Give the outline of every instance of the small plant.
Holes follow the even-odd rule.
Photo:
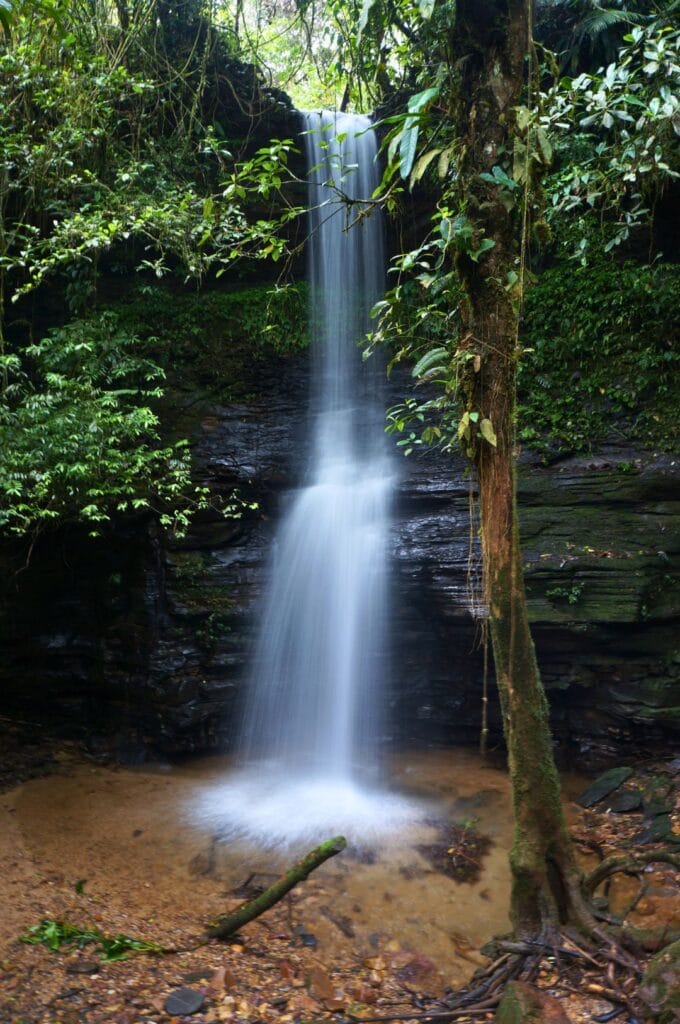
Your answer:
[[[580,583],[573,583],[570,588],[559,586],[546,591],[546,596],[550,599],[556,601],[567,601],[570,605],[574,605],[578,603],[582,595],[584,588],[584,584]]]
[[[520,364],[519,393],[519,434],[522,442],[540,450],[586,451],[612,435],[672,448],[676,429],[675,414],[678,398],[678,351],[674,312],[680,278],[677,266],[664,262],[645,267],[630,260],[619,264],[604,256],[592,257],[586,269],[562,260],[542,272],[537,283],[526,295],[523,338],[527,354]],[[636,472],[636,464],[622,462],[618,468],[623,472]]]
[[[86,928],[52,919],[43,919],[40,924],[30,927],[26,933],[20,937],[20,941],[27,944],[44,945],[56,953],[63,947],[73,947],[81,949],[90,944],[98,946],[100,958],[108,963],[127,959],[130,955],[144,953],[160,954],[164,952],[163,947],[155,943],[144,940],[135,939],[123,934],[108,936],[94,928]]]

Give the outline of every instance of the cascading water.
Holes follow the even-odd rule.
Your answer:
[[[309,254],[314,362],[311,429],[313,448],[307,484],[294,497],[280,529],[244,717],[240,751],[245,770],[212,798],[212,810],[236,828],[266,843],[291,842],[341,830],[365,837],[414,814],[407,802],[366,787],[367,772],[375,775],[385,681],[386,544],[392,472],[384,444],[380,375],[371,361],[363,365],[358,344],[369,327],[369,311],[383,290],[384,262],[381,217],[366,204],[378,182],[375,136],[367,116],[309,112],[304,115],[309,176]]]
[[[308,485],[297,494],[282,525],[249,695],[242,746],[247,757],[267,755],[287,772],[301,770],[347,781],[353,774],[360,747],[375,747],[380,701],[378,656],[383,646],[385,594],[385,552],[391,474],[382,444],[382,408],[377,409],[376,383],[372,364],[362,367],[357,343],[369,327],[369,311],[382,292],[384,268],[382,226],[376,213],[351,226],[364,208],[353,203],[370,197],[377,180],[375,135],[366,116],[306,113],[306,147],[309,167],[309,254],[312,321],[318,334],[313,340],[315,364],[312,405],[314,450]]]

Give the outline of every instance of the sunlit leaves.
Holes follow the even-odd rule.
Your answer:
[[[0,0],[0,26],[7,37],[11,37],[12,26],[14,18],[13,6],[10,0]]]
[[[105,313],[88,321],[77,321],[48,333],[39,343],[27,348],[23,362],[16,356],[7,367],[11,382],[0,401],[0,532],[24,534],[63,520],[81,520],[95,530],[110,519],[113,511],[139,511],[153,507],[169,526],[185,530],[191,509],[206,505],[207,492],[191,485],[191,459],[186,443],[160,444],[158,417],[148,403],[161,396],[157,386],[165,375],[138,338],[121,329],[115,316]]]
[[[362,0],[362,5],[358,25],[358,35],[359,41],[367,25],[370,13],[376,1],[377,0]]]
[[[537,130],[552,131],[562,148],[582,142],[579,160],[571,160],[550,182],[551,204],[556,215],[584,214],[587,210],[596,208],[606,215],[602,221],[610,236],[604,243],[608,251],[626,241],[635,228],[645,222],[656,198],[669,180],[680,178],[680,163],[676,138],[680,130],[680,32],[657,19],[645,28],[633,28],[616,60],[597,72],[561,80],[543,99],[541,110],[534,122]],[[587,258],[586,232],[574,256],[582,262]],[[544,138],[536,133],[537,144],[547,156]],[[515,161],[520,170],[524,154],[515,151]]]
[[[438,86],[431,86],[411,96],[408,101],[406,112],[387,118],[385,122],[393,126],[387,136],[387,153],[388,169],[388,177],[398,156],[399,176],[404,180],[409,178],[413,171],[417,176],[416,180],[422,176],[430,162],[442,151],[438,149],[428,154],[425,163],[419,161],[414,169],[414,164],[418,148],[418,144],[421,127],[426,122],[428,108],[437,97],[440,91]]]
[[[417,379],[422,380],[433,372],[440,373],[446,372],[446,364],[448,357],[448,350],[442,347],[438,347],[428,352],[418,360],[412,370],[412,376]]]

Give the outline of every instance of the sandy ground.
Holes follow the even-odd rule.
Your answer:
[[[433,869],[420,848],[438,834],[430,823],[409,829],[372,848],[350,849],[325,864],[278,906],[244,928],[234,942],[201,944],[206,923],[243,900],[239,888],[255,870],[263,885],[295,859],[294,850],[281,855],[229,841],[191,814],[200,796],[223,781],[229,765],[217,757],[170,769],[127,770],[94,766],[67,755],[57,756],[53,774],[19,784],[0,796],[0,1024],[152,1024],[172,1020],[165,1003],[175,989],[187,986],[203,1000],[199,1011],[178,1020],[240,1024],[290,1024],[350,1014],[358,1019],[430,1007],[450,987],[459,987],[484,960],[478,948],[491,937],[508,930],[509,877],[506,857],[511,833],[509,786],[505,773],[482,764],[473,752],[427,752],[402,755],[393,766],[393,778],[446,820],[465,824],[492,840],[474,881],[458,882]],[[103,963],[92,945],[56,953],[17,939],[45,918],[154,941],[178,951],[164,956],[136,956],[119,963]],[[636,906],[639,923],[680,922],[680,894],[672,872],[659,871]],[[605,853],[635,827],[634,818],[571,810],[573,829],[582,842],[597,838]],[[606,1001],[567,988],[559,993],[574,1023],[612,1009]],[[561,982],[548,971],[540,983],[547,989]],[[582,782],[571,778],[567,784],[572,793]]]
[[[200,941],[205,923],[237,902],[232,890],[256,869],[265,883],[291,861],[292,853],[282,856],[223,843],[190,816],[196,795],[222,779],[228,766],[218,758],[167,771],[109,769],[76,762],[49,776],[27,782],[0,796],[0,888],[4,910],[0,918],[3,1022],[153,1020],[168,993],[202,970],[208,979],[225,967],[232,982],[217,1009],[235,1011],[229,999],[244,1003],[238,1015],[265,1018],[272,998],[284,999],[275,1017],[293,998],[293,1015],[312,994],[310,971],[328,1001],[336,990],[342,999],[382,1005],[420,993],[438,997],[448,985],[460,984],[483,961],[477,947],[507,926],[508,877],[506,852],[510,833],[509,794],[505,774],[480,764],[474,755],[432,753],[401,757],[394,774],[454,820],[472,822],[493,840],[478,882],[459,884],[432,869],[416,847],[435,835],[427,825],[372,850],[350,850],[322,867],[278,908],[242,930],[243,942],[228,946],[219,943],[163,958],[136,957],[120,964],[100,964],[92,947],[63,956],[16,940],[45,917],[97,928],[107,934],[123,933],[184,949]],[[194,1015],[191,1020],[219,1019],[209,998],[206,1012]]]

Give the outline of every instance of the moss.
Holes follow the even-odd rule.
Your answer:
[[[537,989],[533,986],[524,982],[513,981],[508,984],[505,989],[496,1013],[496,1024],[549,1024],[568,1024],[568,1019],[558,1000]]]
[[[245,400],[258,394],[260,377],[263,367],[302,351],[309,343],[306,284],[296,284],[283,288],[263,284],[240,289],[198,293],[186,291],[172,293],[162,286],[144,285],[133,298],[116,304],[115,311],[119,320],[147,343],[155,358],[165,366],[170,390],[196,393],[207,392],[226,400]]]
[[[643,265],[615,262],[602,255],[583,268],[563,258],[541,273],[537,285],[527,292],[523,336],[528,353],[520,367],[520,440],[535,448],[553,450],[588,450],[613,433],[672,450],[677,429],[676,412],[680,400],[677,338],[669,325],[674,324],[680,268],[671,264]],[[621,472],[630,472],[632,467],[623,464]]]
[[[680,941],[676,941],[662,949],[650,962],[643,977],[639,992],[639,996],[650,1010],[658,1024],[672,1024],[677,1021],[680,1010]]]

